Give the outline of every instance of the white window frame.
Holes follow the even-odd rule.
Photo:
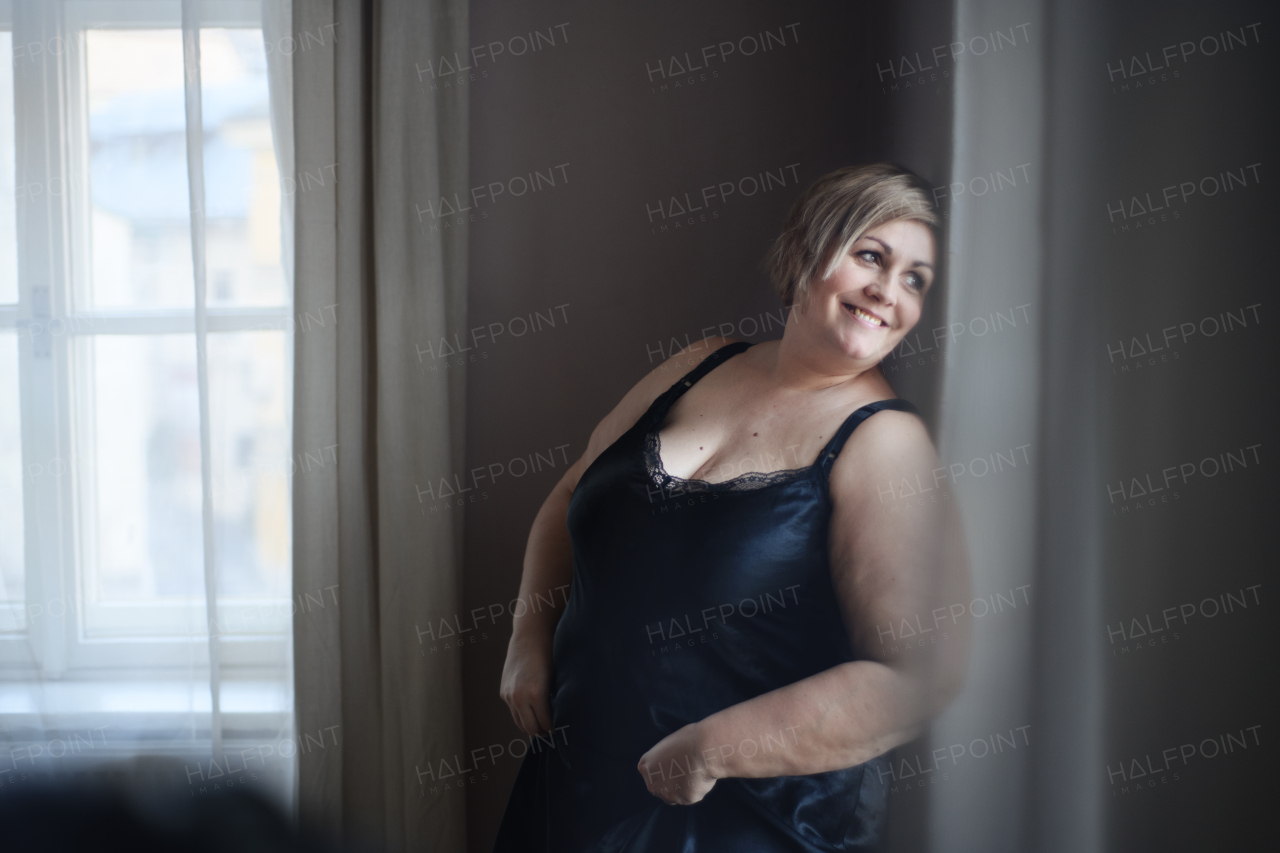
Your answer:
[[[77,339],[85,335],[195,333],[192,309],[96,311],[79,310],[73,297],[84,289],[90,261],[90,198],[83,60],[86,29],[181,29],[180,0],[0,0],[0,30],[29,27],[40,32],[14,32],[15,58],[22,43],[69,45],[55,61],[46,54],[37,74],[14,74],[19,182],[67,187],[59,197],[48,196],[41,216],[20,216],[19,303],[0,307],[0,329],[18,329],[23,471],[49,471],[50,461],[67,460],[61,476],[23,477],[26,601],[41,617],[26,620],[26,632],[0,635],[0,681],[31,679],[154,679],[168,672],[175,678],[188,678],[192,667],[207,663],[208,636],[90,637],[85,630],[84,588],[86,543],[77,541],[86,509],[76,499],[93,493],[81,484],[92,470],[91,460],[75,459],[75,437],[89,415],[78,403],[74,382],[84,386],[83,367],[74,364]],[[279,663],[287,661],[290,637],[286,634],[221,634],[219,647],[222,678],[248,680],[278,676]],[[288,328],[288,305],[245,308],[208,308],[209,333]],[[262,27],[257,0],[203,0],[201,27]],[[114,614],[125,623],[157,608],[169,608],[176,624],[206,624],[202,598],[183,604],[121,605]],[[220,623],[230,627],[253,623],[248,614],[263,604],[220,600]],[[39,12],[14,16],[14,6],[32,1]],[[54,608],[66,614],[53,619]]]

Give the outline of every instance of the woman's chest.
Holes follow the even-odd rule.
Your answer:
[[[775,403],[742,411],[733,407],[682,406],[686,398],[680,398],[658,425],[651,426],[646,438],[657,448],[653,452],[655,465],[676,479],[723,483],[752,475],[810,468],[839,427],[845,415],[841,409],[823,411],[810,405]]]
[[[737,653],[759,648],[784,649],[841,636],[828,555],[829,512],[820,478],[804,476],[754,490],[665,485],[655,481],[631,446],[608,449],[583,475],[569,504],[568,524],[575,559],[569,628],[579,639],[589,637],[628,659],[631,652],[645,660],[685,634],[705,649]]]
[[[678,585],[714,597],[763,594],[796,583],[812,585],[814,577],[829,577],[827,557],[829,513],[821,478],[810,472],[758,484],[701,484],[674,481],[646,465],[639,447],[610,448],[584,473],[569,504],[568,525],[575,556],[575,571],[587,575],[587,581],[630,593],[645,585]]]

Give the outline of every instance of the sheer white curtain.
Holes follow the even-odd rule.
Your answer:
[[[954,41],[972,53],[956,71],[951,183],[939,196],[950,214],[947,353],[943,382],[938,451],[951,470],[964,517],[972,571],[972,601],[962,603],[972,624],[970,670],[962,693],[932,728],[931,746],[967,759],[970,784],[931,790],[930,850],[1019,850],[1024,840],[1030,755],[1041,734],[1030,709],[1033,618],[1041,597],[1036,572],[1038,470],[1044,449],[1038,421],[1041,399],[1040,361],[1042,316],[1040,221],[1043,188],[1042,93],[1043,16],[1038,2],[979,3],[961,0],[955,4]],[[999,54],[987,43],[1000,30]]]
[[[950,851],[1101,850],[1103,830],[1099,789],[1103,722],[1099,606],[1101,512],[1095,500],[1099,424],[1092,362],[1098,326],[1089,319],[1088,279],[1063,262],[1081,254],[1079,176],[1086,172],[1085,113],[1064,94],[1085,75],[1078,45],[1099,39],[1061,26],[1062,10],[1074,6],[1041,0],[956,0],[952,51],[969,51],[956,73],[951,184],[939,194],[950,215],[948,320],[939,449],[952,474],[965,518],[975,598],[964,606],[973,625],[970,669],[963,692],[932,727],[931,742],[945,757],[934,764],[944,770],[967,760],[967,783],[931,789],[929,849]]]
[[[290,498],[294,479],[325,458],[296,460],[291,449],[292,303],[292,142],[288,58],[295,50],[288,0],[221,2],[217,0],[16,0],[0,8],[0,152],[0,784],[12,785],[110,766],[138,756],[159,756],[169,784],[193,797],[240,786],[260,787],[284,806],[292,803],[297,752],[325,748],[314,733],[300,743],[293,726],[291,628],[293,618],[337,606],[325,597],[292,596]]]

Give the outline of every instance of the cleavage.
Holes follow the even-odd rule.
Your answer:
[[[784,439],[761,439],[751,436],[756,443],[755,450],[732,437],[724,443],[726,447],[738,447],[727,451],[723,447],[712,452],[698,466],[696,470],[688,471],[689,463],[681,460],[676,466],[680,471],[672,470],[664,446],[669,452],[673,439],[670,430],[664,432],[666,425],[662,423],[657,431],[658,445],[658,463],[667,474],[680,480],[698,480],[714,484],[731,481],[747,474],[767,474],[809,467],[810,460],[818,451],[805,455],[803,443]],[[681,437],[679,443],[693,448],[700,439],[704,445],[712,436],[701,437]],[[679,455],[696,459],[701,454],[700,450],[682,451]],[[713,431],[703,428],[707,434]]]

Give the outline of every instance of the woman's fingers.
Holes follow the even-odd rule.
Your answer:
[[[553,729],[551,712],[549,702],[545,692],[534,697],[531,705],[536,721],[539,726],[539,732],[551,732]]]
[[[673,766],[688,767],[687,748],[681,745],[681,736],[689,727],[661,740],[643,754],[637,763],[637,767],[649,792],[668,805],[692,805],[702,800],[715,785],[716,780],[709,775],[708,767],[700,765],[691,773],[680,772],[677,779],[669,777],[662,771],[669,761]]]
[[[521,718],[518,704],[512,700],[506,700],[514,722],[519,729],[524,730],[524,723]]]
[[[547,733],[553,730],[551,709],[548,695],[551,678],[548,660],[542,651],[525,645],[513,645],[509,650],[504,669],[501,698],[507,703],[518,729],[531,736]]]
[[[537,733],[537,722],[536,717],[531,707],[526,703],[518,706],[519,714],[517,722],[518,727],[526,734],[531,736]]]
[[[525,733],[532,736],[552,731],[551,716],[545,697],[535,699],[521,696],[509,700],[508,704],[517,727]]]

